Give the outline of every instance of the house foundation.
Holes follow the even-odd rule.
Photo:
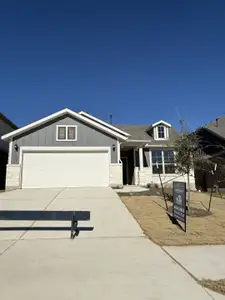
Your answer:
[[[5,190],[9,191],[12,190],[20,188],[21,170],[21,165],[19,164],[9,164],[7,165],[6,174],[6,181]]]

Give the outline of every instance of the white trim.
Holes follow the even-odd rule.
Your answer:
[[[143,148],[139,148],[139,168],[142,169],[143,169]]]
[[[101,130],[102,131],[106,132],[111,135],[121,139],[123,140],[127,140],[127,137],[124,136],[106,127],[79,114],[67,108],[52,114],[46,117],[34,122],[27,125],[11,132],[2,136],[2,140],[5,140],[11,137],[15,136],[31,129],[39,126],[62,115],[68,114],[76,118]]]
[[[11,164],[12,162],[12,150],[13,142],[12,139],[9,143],[9,147],[8,160],[8,164]]]
[[[153,147],[158,148],[162,148],[160,147],[167,148],[173,148],[174,146],[173,145],[163,144],[153,145],[155,144],[147,144],[143,147],[150,148],[152,147],[155,148]]]
[[[67,141],[77,141],[77,125],[62,125],[58,124],[60,125],[56,125],[56,141],[60,141],[58,142],[64,141],[62,142]],[[64,139],[59,139],[58,136],[58,128],[60,127],[65,127],[66,129],[66,138]],[[75,128],[75,139],[68,139],[68,127],[72,127]]]
[[[91,115],[83,111],[80,111],[79,114],[83,116],[91,119],[111,129],[118,132],[118,133],[122,133],[121,134],[126,136],[130,136],[131,135],[126,132],[121,130],[116,127],[109,124]]]
[[[167,126],[167,127],[171,127],[171,124],[168,123],[162,120],[161,120],[157,122],[156,122],[150,126],[154,127],[158,125],[163,124]]]
[[[133,140],[129,139],[131,140],[126,140],[126,142],[137,142],[144,143],[151,142],[151,140]]]
[[[120,143],[118,139],[117,141],[117,162],[120,163],[120,158],[121,160],[120,153],[121,155],[120,150]]]
[[[152,151],[153,150],[149,149],[149,168],[152,168]]]
[[[63,147],[45,146],[41,147],[37,146],[22,146],[21,148],[20,146],[19,159],[19,164],[22,165],[23,155],[24,152],[80,152],[109,152],[109,164],[111,164],[111,151],[110,147],[67,147]]]
[[[164,156],[164,151],[162,149],[161,153],[162,152],[161,156],[162,154],[162,173],[165,174],[165,169]]]

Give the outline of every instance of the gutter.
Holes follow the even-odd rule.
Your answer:
[[[127,140],[124,142],[122,143],[126,143],[125,144],[130,142],[130,143],[134,142],[132,143],[137,143],[144,144],[143,146],[147,148],[148,147],[172,147],[175,145],[171,144],[152,144],[152,141],[150,140]]]

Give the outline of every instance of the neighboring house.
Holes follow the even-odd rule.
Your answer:
[[[162,174],[163,182],[167,181],[178,177],[174,170],[173,154],[173,143],[179,134],[168,123],[161,121],[149,126],[113,126],[84,112],[77,113],[65,108],[60,111],[5,135],[1,138],[10,143],[9,150],[9,160],[7,168],[6,184],[7,189],[22,188],[72,187],[80,187],[121,186],[125,184],[145,185],[152,182],[159,183],[156,161]],[[178,180],[187,180],[182,175]]]
[[[6,167],[8,158],[8,151],[9,145],[7,141],[0,140],[0,190],[5,188],[5,187]],[[4,134],[8,133],[18,128],[17,127],[15,124],[14,124],[7,118],[1,113],[0,114],[0,136]]]
[[[212,122],[205,126],[199,128],[196,131],[201,147],[206,158],[215,164],[217,164],[215,173],[214,171],[215,176],[212,176],[212,166],[210,166],[211,170],[207,165],[203,165],[202,167],[195,170],[196,182],[196,186],[198,190],[206,191],[212,187],[212,184],[216,184],[219,183],[219,187],[225,188],[225,117],[221,117]]]

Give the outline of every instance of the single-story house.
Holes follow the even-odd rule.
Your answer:
[[[2,136],[2,139],[9,142],[9,155],[7,168],[6,183],[7,189],[24,188],[73,187],[102,187],[106,186],[121,187],[126,184],[145,185],[159,182],[158,169],[162,175],[162,181],[171,183],[175,178],[186,182],[185,177],[175,173],[173,143],[179,135],[166,121],[160,121],[146,126],[120,125],[112,125],[84,112],[77,113],[69,109],[64,109]],[[194,188],[194,175],[190,182]]]
[[[4,189],[5,187],[6,167],[8,159],[8,147],[9,149],[8,141],[6,141],[0,140],[0,190]],[[1,113],[0,114],[0,136],[2,135],[10,132],[13,131],[18,128],[14,123],[9,120],[6,116]]]
[[[217,185],[221,188],[225,188],[225,117],[221,117],[210,123],[197,129],[196,133],[198,137],[201,148],[207,160],[212,162],[212,165],[207,164],[203,165],[199,168],[196,168],[195,172],[196,180],[196,186],[198,190],[206,191],[211,188],[213,184]],[[213,176],[211,175],[213,170]],[[217,166],[214,168],[215,164]]]

